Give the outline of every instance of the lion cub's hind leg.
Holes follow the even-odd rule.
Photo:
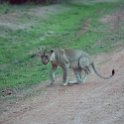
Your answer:
[[[82,83],[85,83],[87,79],[88,75],[84,70],[83,73],[84,73],[82,77],[81,76]]]
[[[74,80],[68,81],[68,84],[78,84],[82,82],[81,77],[81,72],[77,70],[73,70],[76,78],[76,80]]]

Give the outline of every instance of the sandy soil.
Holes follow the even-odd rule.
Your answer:
[[[115,51],[108,54],[103,53],[99,55],[98,55],[94,58],[102,74],[107,75],[111,73],[111,69],[114,68],[116,72],[114,77],[112,79],[106,80],[101,79],[94,74],[91,74],[85,84],[74,85],[70,86],[61,86],[61,78],[57,78],[57,80],[55,84],[51,87],[47,87],[46,84],[48,81],[43,85],[40,85],[36,88],[33,90],[40,89],[38,90],[43,90],[44,88],[44,92],[40,93],[39,94],[25,100],[18,101],[13,105],[5,106],[9,108],[8,111],[5,111],[1,114],[0,119],[0,124],[123,124],[124,122],[124,75],[123,77],[124,71],[124,52],[123,48],[119,48],[119,49]],[[70,77],[74,77],[73,76],[70,72]]]

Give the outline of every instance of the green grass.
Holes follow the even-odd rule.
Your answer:
[[[20,88],[28,87],[32,85],[40,83],[44,80],[48,79],[49,75],[50,65],[46,66],[42,65],[40,61],[36,58],[32,58],[29,53],[36,51],[38,48],[46,46],[51,47],[60,47],[79,48],[93,54],[107,51],[114,46],[116,41],[108,40],[111,35],[114,36],[114,34],[108,34],[107,31],[109,30],[110,24],[105,24],[100,22],[99,19],[105,15],[114,13],[114,12],[118,11],[119,7],[119,3],[100,3],[102,4],[86,5],[76,5],[72,4],[68,5],[59,5],[66,9],[59,13],[47,13],[47,17],[39,16],[30,13],[32,8],[36,10],[37,6],[33,5],[12,6],[8,5],[3,5],[5,6],[0,5],[0,16],[8,16],[5,14],[13,14],[12,20],[15,18],[17,24],[15,28],[3,25],[0,25],[0,89],[8,88],[15,88],[22,87]],[[85,20],[89,20],[89,29],[82,33],[82,30],[86,30],[83,28],[85,25]],[[19,25],[23,26],[24,28],[17,27]],[[124,33],[124,30],[121,32]]]

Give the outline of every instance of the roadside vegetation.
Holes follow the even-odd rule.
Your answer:
[[[102,2],[104,3],[88,4],[59,4],[46,6],[36,5],[23,5],[19,6],[15,5],[12,6],[7,4],[0,5],[0,91],[7,88],[20,89],[29,87],[35,84],[41,83],[49,77],[49,71],[50,65],[46,66],[42,65],[39,58],[31,56],[38,52],[44,47],[53,48],[57,47],[82,49],[92,54],[96,54],[102,52],[107,52],[120,45],[124,44],[124,27],[123,29],[124,23],[124,4],[119,2],[114,3],[110,2],[110,3]]]

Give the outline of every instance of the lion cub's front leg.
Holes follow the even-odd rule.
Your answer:
[[[50,74],[50,80],[51,78],[49,85],[53,85],[53,84],[55,81],[55,72],[57,68],[58,65],[55,63],[51,63],[52,66]]]
[[[67,74],[68,76],[68,69],[66,65],[62,65],[61,67],[63,71],[63,84],[64,86],[68,85]]]

